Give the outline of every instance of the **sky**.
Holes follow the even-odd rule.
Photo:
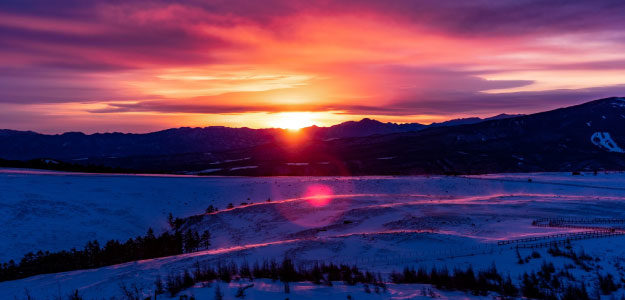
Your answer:
[[[0,4],[0,128],[56,133],[68,131],[99,132],[146,132],[181,126],[285,127],[322,126],[368,117],[387,122],[413,122],[428,123],[469,116],[486,117],[502,113],[532,113],[580,103],[604,97],[625,96],[625,1],[582,1],[480,0],[466,1],[372,0],[310,1],[278,0],[246,1],[240,0],[166,1],[2,0]]]

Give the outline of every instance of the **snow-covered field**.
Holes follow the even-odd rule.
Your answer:
[[[38,299],[45,299],[77,289],[89,299],[106,299],[120,293],[120,283],[136,285],[148,295],[157,276],[191,267],[196,263],[210,263],[290,257],[300,263],[320,261],[355,264],[369,270],[387,272],[409,266],[472,266],[479,270],[493,264],[516,280],[521,273],[539,268],[542,258],[518,266],[516,251],[509,246],[498,246],[497,241],[581,230],[572,228],[533,227],[533,219],[553,217],[625,218],[625,173],[572,176],[567,173],[523,174],[500,174],[464,177],[427,176],[409,177],[277,177],[245,178],[79,174],[4,169],[0,174],[0,261],[17,258],[29,251],[80,248],[89,240],[125,239],[142,234],[151,226],[158,232],[167,229],[167,213],[180,217],[205,214],[186,226],[210,230],[213,238],[211,248],[204,251],[95,269],[37,276],[21,280],[0,283],[0,293],[7,299],[24,296],[25,288]],[[421,285],[391,285],[384,295],[364,294],[362,286],[341,286],[329,287],[298,283],[292,287],[290,299],[316,299],[330,295],[343,300],[349,293],[357,299],[382,298],[410,299],[420,297]],[[574,246],[603,259],[597,264],[617,277],[625,275],[617,263],[625,259],[625,235],[573,242]],[[268,281],[256,281],[248,294],[249,299],[285,297],[281,285]],[[214,285],[187,290],[201,299],[212,299]],[[560,267],[569,263],[565,257],[551,258],[544,248],[536,251]],[[227,299],[232,297],[239,282],[221,286]],[[443,297],[462,299],[469,297],[461,293],[435,291]],[[203,214],[209,204],[221,209],[217,213]],[[533,251],[523,249],[520,254],[527,256]],[[592,276],[589,272],[579,271],[579,276]],[[235,204],[233,209],[225,209],[229,203]]]

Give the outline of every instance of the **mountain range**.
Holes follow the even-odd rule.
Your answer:
[[[469,118],[428,125],[384,123],[369,119],[326,127],[308,127],[295,134],[279,129],[257,129],[216,127],[171,129],[147,134],[125,134],[117,133],[85,135],[80,133],[68,133],[60,135],[43,135],[30,132],[0,131],[0,157],[7,159],[54,159],[81,165],[94,165],[112,168],[124,168],[142,172],[158,172],[215,175],[269,176],[274,175],[401,175],[424,174],[471,174],[513,172],[570,171],[625,170],[625,102],[625,98],[612,97],[589,102],[579,105],[528,115],[502,115],[487,119]]]
[[[64,160],[82,160],[95,158],[166,155],[213,152],[257,146],[275,141],[276,137],[286,134],[287,130],[274,128],[268,129],[233,128],[217,126],[199,128],[192,128],[186,127],[169,129],[145,134],[116,133],[97,133],[88,135],[80,132],[70,132],[54,135],[41,134],[30,131],[0,130],[0,158],[14,160],[26,160],[42,158],[50,158]],[[486,120],[513,117],[503,114],[487,119],[474,118],[458,119],[427,125],[416,123],[397,124],[393,123],[383,123],[379,121],[366,118],[356,122],[351,121],[328,127],[321,127],[313,126],[301,129],[301,133],[312,139],[328,139],[356,137],[414,131],[430,127],[447,126],[459,124],[477,123]]]

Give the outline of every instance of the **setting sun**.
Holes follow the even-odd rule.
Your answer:
[[[287,129],[292,130],[298,130],[302,128],[310,126],[315,125],[314,117],[312,113],[306,112],[285,112],[275,114],[275,118],[270,122],[271,127]]]

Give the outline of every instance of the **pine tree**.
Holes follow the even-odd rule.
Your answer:
[[[188,252],[192,252],[196,250],[199,246],[200,237],[199,236],[197,232],[191,231],[189,228],[185,234],[183,238],[185,251]]]
[[[182,286],[186,288],[189,287],[193,286],[195,281],[194,280],[190,273],[185,269],[183,273]]]
[[[155,237],[153,229],[150,227],[147,232],[146,235],[145,239],[148,240],[153,240],[157,238]]]
[[[74,293],[73,291],[71,295],[70,293],[69,300],[83,300],[84,298],[79,294],[78,290],[74,290]]]
[[[501,291],[504,296],[508,296],[512,297],[517,296],[518,292],[517,288],[512,282],[510,275],[508,275],[508,276],[502,283]]]
[[[173,216],[171,212],[170,212],[168,216],[168,223],[171,229],[175,229],[175,225]]]
[[[247,278],[251,280],[253,279],[251,270],[247,261],[243,261],[243,262],[241,265],[239,273],[242,278]]]
[[[158,295],[162,294],[165,292],[164,289],[164,285],[161,276],[159,275],[161,274],[157,275],[155,282],[155,294]]]
[[[208,230],[204,230],[204,231],[201,236],[201,243],[203,248],[208,249],[211,244],[210,242],[211,236],[210,232]]]
[[[279,271],[279,277],[281,281],[285,282],[289,282],[296,281],[297,279],[297,273],[293,264],[292,260],[285,258],[283,261]]]

